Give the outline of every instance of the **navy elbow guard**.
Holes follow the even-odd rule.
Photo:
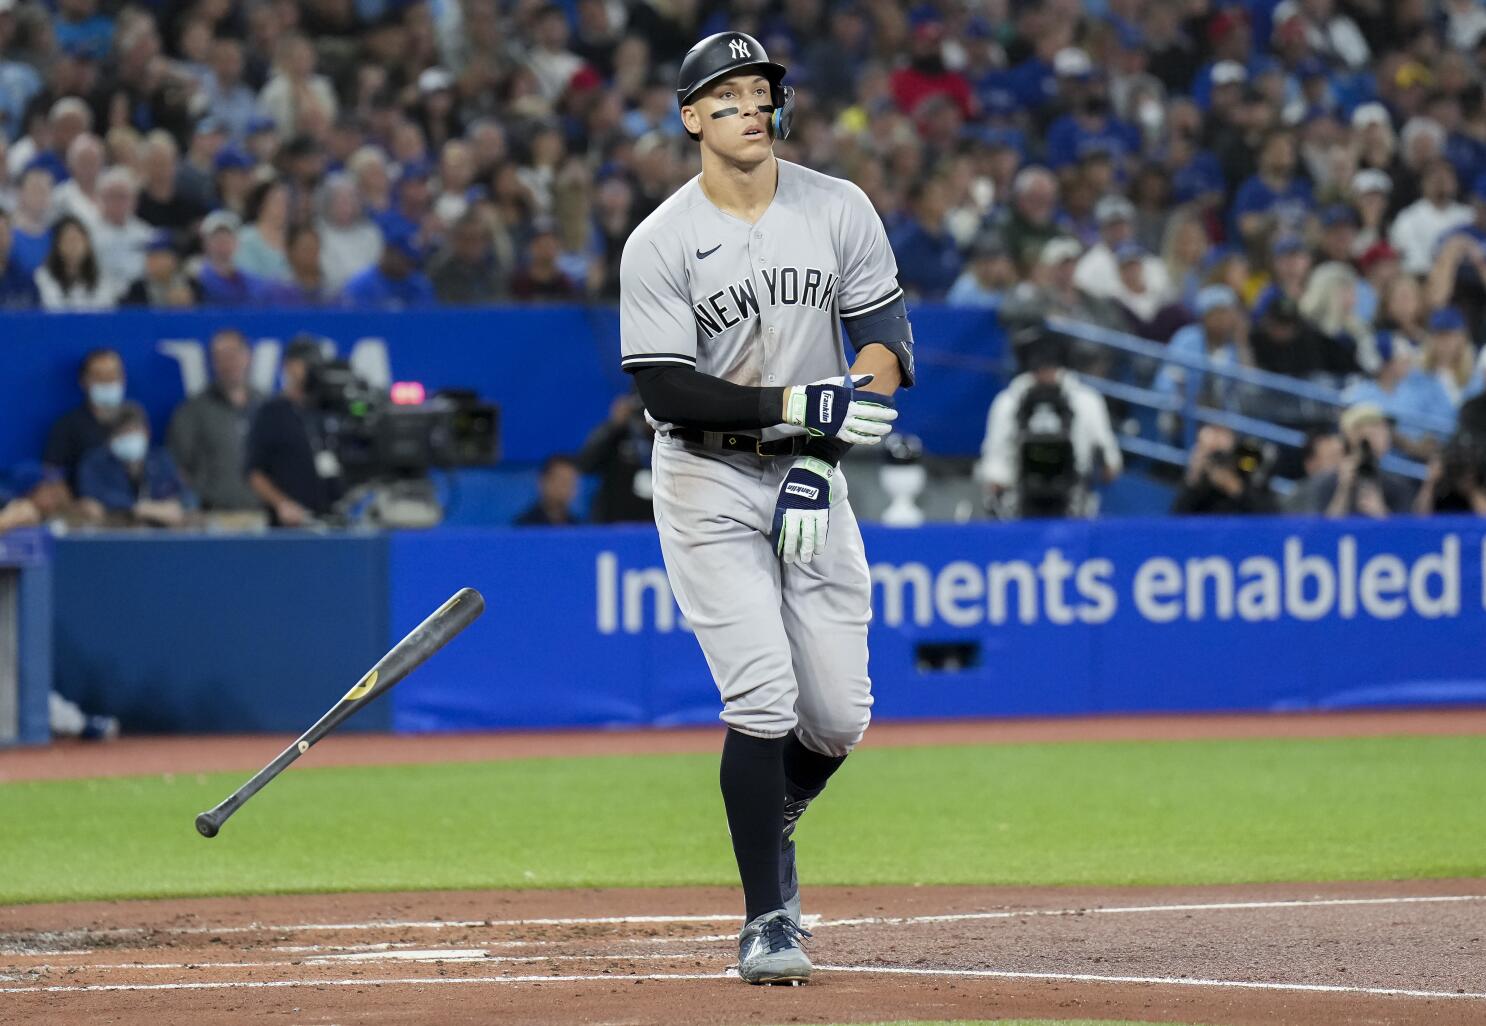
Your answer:
[[[850,311],[842,311],[840,317],[854,351],[860,352],[866,345],[874,343],[884,345],[897,357],[902,373],[902,387],[912,387],[915,379],[912,330],[901,288],[893,294]]]

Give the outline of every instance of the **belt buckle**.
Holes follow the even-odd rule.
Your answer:
[[[760,436],[755,438],[755,451],[757,456],[761,458],[768,458],[769,454],[764,451],[763,447],[765,443],[763,438]]]

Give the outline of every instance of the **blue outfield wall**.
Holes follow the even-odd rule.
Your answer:
[[[448,387],[471,388],[502,406],[504,459],[534,463],[555,452],[576,450],[594,425],[605,419],[612,398],[631,386],[619,368],[618,309],[602,306],[523,306],[388,313],[326,310],[208,311],[177,312],[126,311],[104,314],[0,314],[0,360],[9,381],[25,382],[0,407],[0,470],[39,457],[51,422],[81,400],[75,379],[80,358],[90,349],[108,345],[121,351],[129,378],[128,395],[146,405],[159,438],[184,393],[179,363],[160,349],[163,342],[205,341],[221,326],[240,327],[252,342],[285,341],[304,331],[333,341],[343,357],[363,338],[385,342],[394,380],[418,380],[431,391]],[[919,434],[932,453],[969,454],[979,451],[988,406],[998,387],[1005,340],[992,313],[927,305],[913,311],[920,390],[909,395],[931,396],[933,402],[903,403],[904,429]]]
[[[921,718],[1154,711],[1275,710],[1486,701],[1486,617],[1482,589],[1486,528],[1480,520],[1398,520],[1390,523],[1276,519],[1195,519],[936,526],[907,531],[864,525],[875,588],[871,668],[879,718]],[[552,531],[458,531],[394,537],[391,544],[392,622],[396,632],[411,628],[439,598],[468,583],[486,592],[490,611],[465,637],[394,692],[394,725],[408,731],[501,727],[707,723],[715,721],[718,703],[702,656],[671,601],[652,529]],[[919,669],[924,645],[969,645],[970,665],[952,672]]]
[[[320,536],[289,532],[252,538],[124,534],[62,538],[53,546],[55,688],[90,711],[119,715],[126,732],[187,732],[302,731],[329,708],[387,650],[387,540],[379,535]],[[390,723],[390,706],[374,704],[350,721],[351,729],[385,729]]]
[[[1273,710],[1486,702],[1486,521],[1471,519],[1369,521],[1195,519],[948,525],[909,530],[863,526],[875,583],[871,668],[880,718],[919,718],[1158,711]],[[654,530],[631,528],[460,529],[336,538],[284,535],[262,538],[66,538],[55,544],[55,654],[58,688],[93,709],[120,714],[130,730],[301,730],[340,696],[386,648],[462,585],[486,595],[487,614],[392,693],[353,720],[357,727],[420,731],[577,726],[675,725],[717,722],[718,701],[703,659],[669,595]],[[959,645],[967,665],[956,671],[921,669],[922,646]]]

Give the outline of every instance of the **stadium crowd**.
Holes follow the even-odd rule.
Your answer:
[[[1008,331],[1060,314],[1218,360],[1348,387],[1359,408],[1447,417],[1483,389],[1476,343],[1486,322],[1486,8],[1476,0],[1245,0],[986,0],[908,5],[889,0],[699,3],[694,0],[303,0],[0,0],[0,306],[75,310],[145,307],[331,305],[377,308],[499,301],[615,299],[621,246],[633,227],[696,170],[696,153],[675,114],[674,65],[696,38],[727,27],[757,34],[800,91],[794,132],[779,154],[859,183],[883,218],[910,296],[997,310]],[[1175,394],[1184,376],[1168,364],[1153,384]]]

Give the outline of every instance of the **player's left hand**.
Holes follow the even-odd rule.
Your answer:
[[[786,564],[798,563],[808,564],[816,554],[824,551],[829,523],[831,485],[836,468],[827,462],[810,456],[803,456],[795,460],[780,486],[770,535],[778,554]]]
[[[804,428],[811,436],[834,438],[856,445],[875,445],[891,432],[891,424],[898,416],[893,399],[887,395],[861,390],[875,376],[869,373],[828,379],[786,389],[785,423]]]

